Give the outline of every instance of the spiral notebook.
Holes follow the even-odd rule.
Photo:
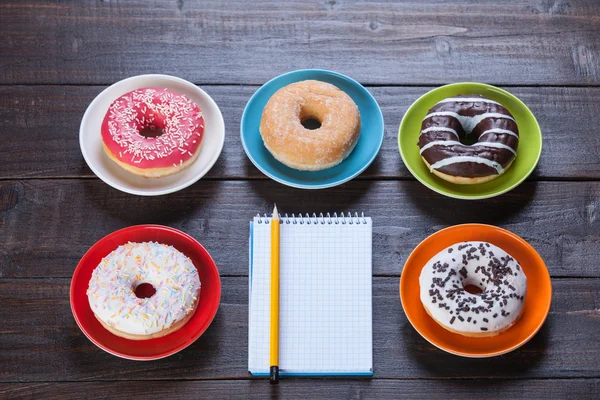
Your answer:
[[[373,372],[372,349],[372,220],[362,215],[329,215],[323,216],[285,216],[281,219],[280,240],[280,375],[300,375],[309,376],[332,375],[353,375],[370,376]],[[249,372],[257,376],[269,376],[270,310],[270,218],[257,216],[250,224],[249,321]]]

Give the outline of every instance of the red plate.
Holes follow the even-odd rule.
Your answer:
[[[169,356],[187,347],[200,337],[211,323],[218,309],[221,293],[221,283],[217,268],[213,260],[205,248],[189,235],[173,228],[157,225],[138,225],[116,231],[101,239],[89,249],[80,261],[73,275],[70,291],[70,303],[75,320],[85,335],[96,345],[107,352],[120,357],[135,360],[155,360]],[[101,326],[91,310],[86,293],[93,271],[104,257],[119,246],[130,242],[154,241],[173,246],[190,258],[198,270],[201,286],[198,308],[188,323],[175,332],[160,338],[139,341],[126,339],[114,335]]]

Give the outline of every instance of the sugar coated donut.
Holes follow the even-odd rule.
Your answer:
[[[478,95],[466,95],[447,98],[439,102],[430,110],[423,120],[418,143],[423,160],[432,173],[447,181],[459,184],[473,184],[487,182],[501,175],[508,169],[515,158],[519,139],[519,131],[515,120],[511,114],[504,106],[497,102]]]
[[[114,101],[110,106],[102,124],[101,132],[104,149],[107,155],[121,167],[134,174],[145,177],[154,178],[170,175],[179,172],[192,164],[199,155],[204,132],[204,121],[200,108],[184,95],[163,88],[143,88],[125,94]]]
[[[177,330],[186,324],[195,311],[200,289],[200,282],[198,272],[191,260],[172,246],[151,242],[135,243],[131,242],[120,246],[103,259],[93,272],[87,292],[89,303],[94,314],[103,326],[114,334],[128,339],[141,340],[161,337]],[[138,298],[135,292],[137,287],[142,284],[151,284],[156,292],[149,298]]]
[[[332,84],[313,80],[308,80],[291,84],[280,89],[270,98],[263,111],[260,127],[260,132],[265,145],[274,158],[289,167],[300,170],[315,171],[330,168],[340,163],[352,152],[359,138],[361,127],[360,113],[356,104],[347,94]],[[321,124],[317,129],[306,129],[301,122],[312,119]]]
[[[483,242],[465,242],[456,244],[445,249],[432,258],[423,268],[420,277],[420,298],[428,314],[445,329],[465,336],[476,337],[495,336],[511,327],[522,313],[527,287],[527,279],[518,262],[503,250],[489,243]],[[483,292],[475,294],[468,292],[464,287],[473,286],[479,288]]]

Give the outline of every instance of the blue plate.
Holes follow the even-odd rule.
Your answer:
[[[336,186],[353,179],[367,168],[375,158],[382,144],[384,133],[384,122],[382,113],[375,99],[362,85],[350,78],[332,71],[311,69],[294,71],[281,75],[271,80],[258,89],[248,102],[243,113],[240,127],[242,144],[249,158],[256,167],[266,175],[276,181],[289,186],[305,189],[320,189]],[[322,171],[301,171],[290,168],[275,159],[264,145],[259,130],[263,109],[272,95],[281,88],[292,83],[305,80],[317,80],[327,82],[334,85],[349,95],[358,106],[361,118],[361,133],[355,149],[345,160],[336,166]]]

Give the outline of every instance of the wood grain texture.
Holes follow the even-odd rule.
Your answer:
[[[84,336],[75,323],[69,305],[69,279],[0,280],[0,319],[3,323],[0,339],[0,382],[71,381],[172,380],[205,379],[251,379],[247,372],[248,282],[247,277],[227,277],[222,279],[223,290],[220,308],[211,326],[199,340],[183,351],[165,359],[149,362],[139,362],[120,359],[97,348]],[[503,356],[486,359],[471,359],[458,357],[442,352],[424,340],[412,327],[404,315],[399,298],[398,277],[375,277],[373,281],[373,328],[374,378],[414,379],[418,378],[437,379],[459,378],[464,379],[487,378],[501,379],[552,378],[600,378],[600,341],[596,340],[600,325],[598,305],[600,301],[600,279],[558,279],[553,281],[553,305],[548,319],[539,333],[520,349]]]
[[[593,0],[439,0],[398,2],[390,0],[209,1],[171,0],[91,1],[7,0],[0,2],[0,388],[0,399],[46,398],[51,399],[164,397],[251,398],[523,398],[587,399],[597,397],[600,390],[600,268],[600,140],[600,2]],[[256,212],[269,212],[274,201],[286,212],[364,211],[373,218],[373,317],[374,379],[287,379],[277,388],[247,374],[248,318],[248,222]],[[211,252],[221,272],[223,287],[221,304],[213,324],[197,342],[178,354],[151,363],[122,360],[95,347],[76,326],[69,305],[69,280],[79,259],[94,242],[114,230],[139,223],[160,223],[184,230],[198,239]],[[422,239],[443,227],[468,222],[483,222],[507,228],[530,242],[543,257],[553,278],[553,305],[542,330],[524,347],[507,355],[481,360],[455,357],[438,350],[421,338],[408,322],[399,301],[398,280],[405,259]],[[118,80],[145,72],[176,75],[202,86],[219,104],[227,124],[224,152],[206,177],[191,187],[167,196],[147,198],[120,193],[95,178],[80,154],[78,138],[80,120],[88,104],[102,89]],[[264,82],[284,72],[304,68],[326,68],[344,73],[366,85],[384,110],[385,136],[381,152],[371,167],[354,181],[326,191],[304,191],[288,188],[269,180],[249,162],[239,140],[239,120],[248,99]],[[522,99],[536,115],[544,135],[544,148],[540,163],[528,181],[502,197],[473,203],[438,196],[414,180],[402,163],[397,146],[397,129],[407,108],[421,95],[442,83],[476,81],[500,85]]]
[[[99,180],[27,180],[0,182],[0,277],[70,277],[80,258],[99,239],[117,229],[136,224],[154,223],[172,226],[190,234],[202,243],[212,255],[222,275],[248,275],[248,223],[257,212],[268,213],[275,202],[283,213],[344,212],[364,211],[373,218],[373,270],[376,275],[399,275],[406,258],[418,243],[434,232],[447,226],[469,222],[478,222],[501,226],[523,237],[537,250],[545,261],[552,276],[600,276],[597,266],[600,258],[600,182],[527,182],[505,195],[484,201],[468,202],[446,198],[431,191],[419,183],[410,181],[352,182],[333,189],[310,191],[289,188],[272,181],[204,181],[169,196],[145,197],[128,195],[111,188]]]
[[[0,86],[0,117],[8,140],[0,140],[0,178],[67,177],[89,177],[94,176],[85,163],[79,147],[79,124],[87,106],[104,87],[60,86]],[[554,88],[506,87],[523,100],[535,114],[542,128],[544,143],[541,161],[531,179],[600,179],[600,143],[595,133],[600,125],[600,88]],[[211,86],[205,88],[219,105],[224,115],[226,127],[226,142],[221,156],[206,177],[216,179],[267,178],[251,164],[244,151],[239,138],[239,128],[242,112],[248,100],[257,88],[250,86]],[[359,179],[392,178],[413,178],[401,160],[397,142],[398,128],[406,110],[418,98],[432,87],[372,87],[368,88],[382,107],[385,123],[385,136],[381,151],[373,164],[361,175]]]
[[[560,400],[592,398],[600,389],[600,379],[553,380],[555,379],[510,381],[504,380],[475,380],[441,381],[407,380],[332,380],[325,383],[319,379],[287,379],[279,385],[270,386],[263,380],[180,381],[162,382],[103,382],[0,384],[0,396],[6,399],[81,399],[82,393],[94,393],[96,398],[119,399],[127,400],[138,397],[142,394],[152,393],[152,398],[188,399],[195,395],[208,398],[281,399],[330,399],[334,398],[355,399],[381,399],[404,398],[416,400],[438,398],[467,399],[479,398],[494,399],[519,399],[528,400],[534,398],[555,399]]]
[[[180,76],[196,83],[261,83],[283,72],[303,68],[326,68],[349,74],[361,82],[379,84],[437,84],[456,81],[480,81],[489,83],[590,85],[600,83],[600,52],[598,30],[599,3],[594,0],[530,0],[500,3],[493,0],[408,2],[331,0],[313,1],[255,1],[250,8],[246,1],[156,1],[150,6],[142,0],[124,2],[28,1],[10,0],[0,5],[0,55],[0,83],[107,84],[126,77],[143,73],[164,73]]]

